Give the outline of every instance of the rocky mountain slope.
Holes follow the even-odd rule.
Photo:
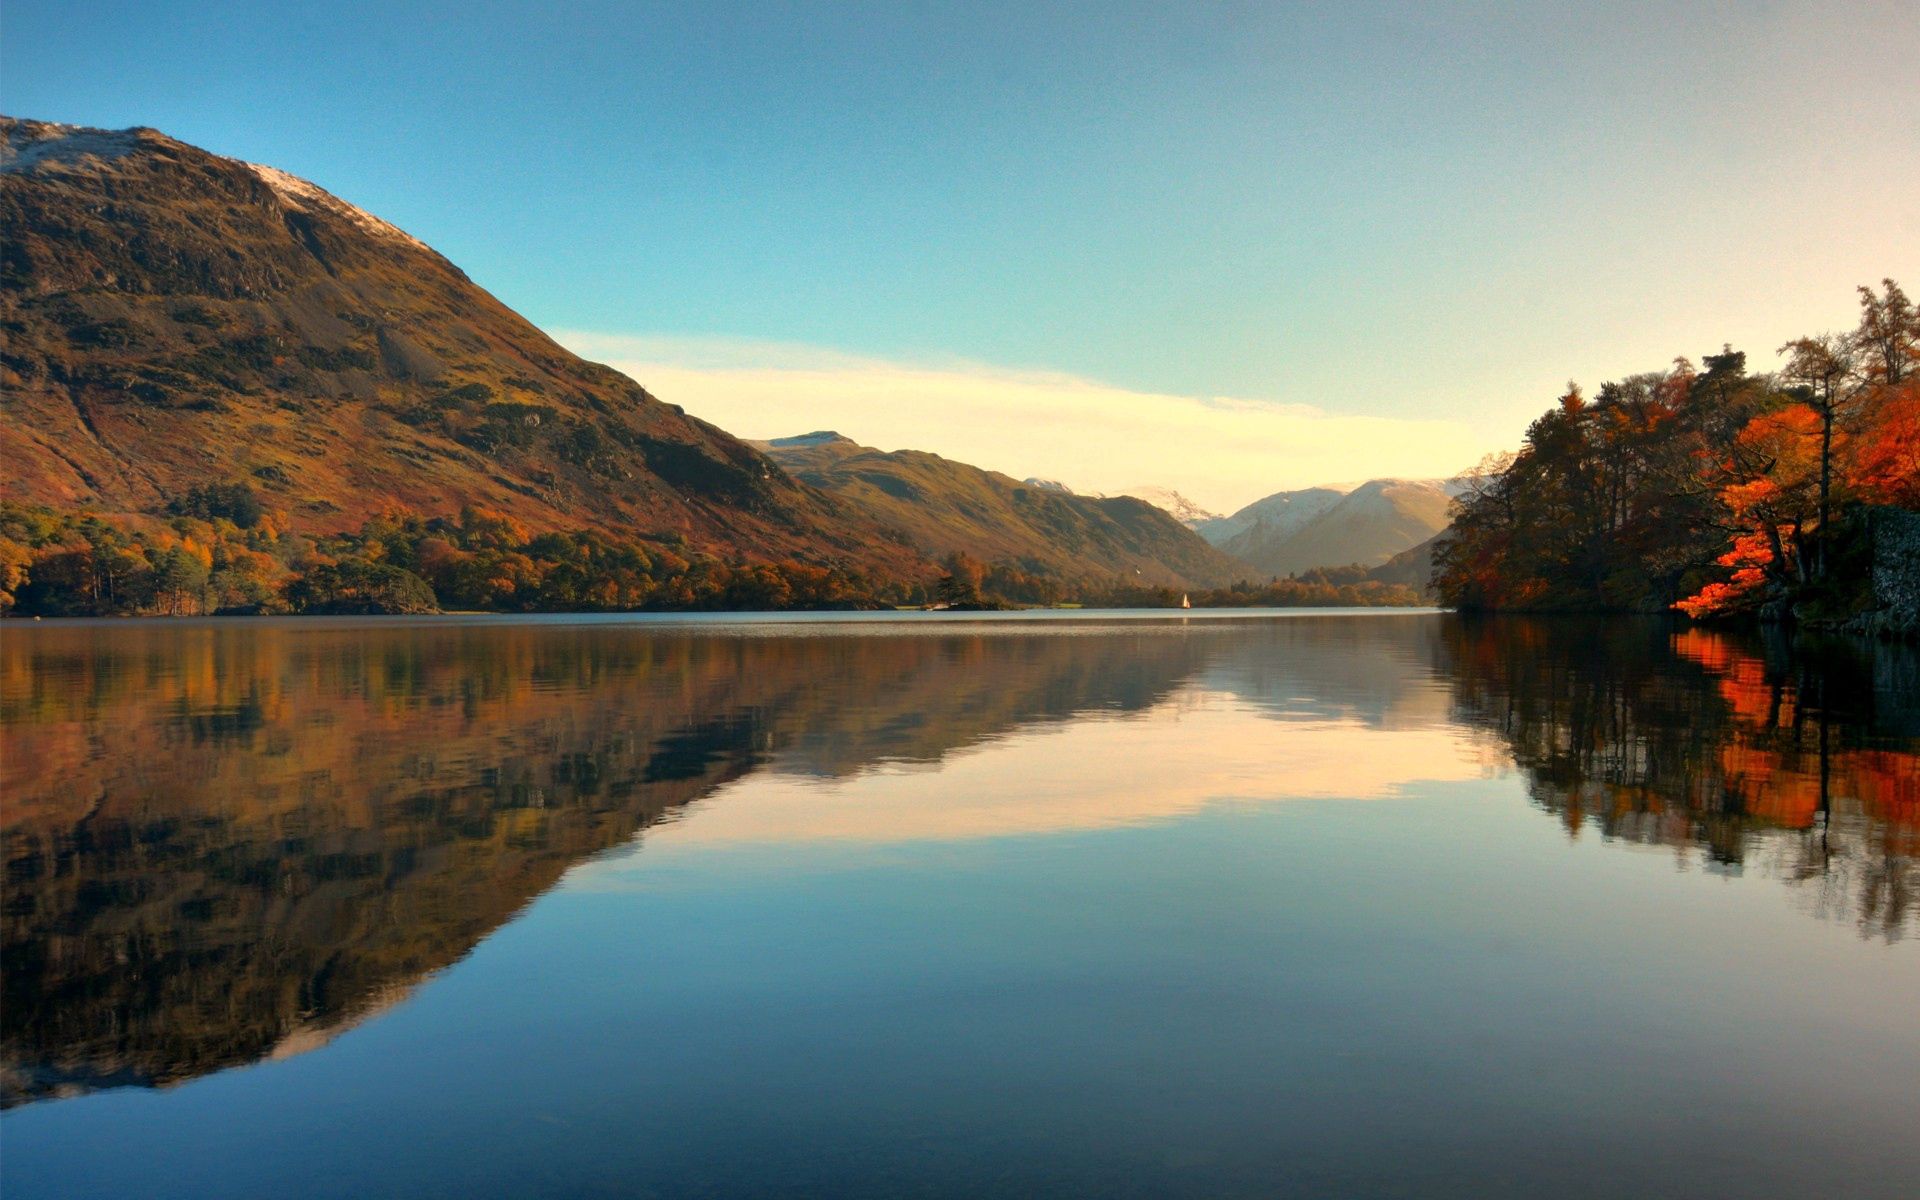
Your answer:
[[[959,550],[985,561],[1011,563],[1031,573],[1097,581],[1119,577],[1131,582],[1180,587],[1216,587],[1246,574],[1246,570],[1156,506],[1134,497],[1083,497],[1044,482],[1024,481],[919,451],[883,452],[831,433],[816,433],[757,444],[797,479],[906,532],[917,550],[936,556]]]
[[[756,449],[656,398],[618,372],[574,357],[416,238],[304,181],[273,169],[218,156],[147,129],[106,131],[0,117],[0,462],[0,498],[117,513],[158,513],[197,485],[246,483],[296,530],[331,533],[395,507],[435,517],[475,504],[508,512],[533,530],[590,527],[668,541],[735,559],[793,558],[903,576],[929,570],[921,554],[867,514],[795,481]]]

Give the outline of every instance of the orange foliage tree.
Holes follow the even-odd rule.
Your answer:
[[[1910,375],[1900,384],[1879,389],[1869,403],[1861,432],[1854,440],[1845,468],[1855,492],[1866,502],[1920,509],[1920,375]]]
[[[1446,603],[1462,609],[1656,610],[1667,607],[1704,617],[1778,600],[1823,613],[1849,614],[1871,604],[1858,504],[1920,508],[1920,313],[1895,282],[1887,279],[1879,290],[1860,288],[1860,321],[1850,331],[1796,339],[1780,348],[1787,359],[1778,374],[1748,374],[1744,354],[1730,349],[1704,356],[1701,372],[1680,359],[1672,370],[1606,383],[1590,401],[1573,385],[1531,426],[1517,455],[1465,490],[1435,551],[1434,588]]]

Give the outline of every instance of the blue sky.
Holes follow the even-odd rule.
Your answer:
[[[1366,474],[1453,470],[1473,449],[1507,446],[1571,376],[1592,384],[1734,341],[1763,364],[1786,337],[1849,322],[1853,285],[1920,267],[1920,16],[1915,5],[922,5],[88,4],[9,0],[0,19],[0,107],[13,114],[112,127],[138,124],[307,177],[423,237],[540,325],[749,437],[837,424],[864,441],[909,444],[1096,488],[1168,481],[1223,507],[1283,487]],[[1086,410],[1001,386],[1009,379],[1111,398],[1117,425],[1075,452]],[[1228,462],[1241,427],[1218,413],[1265,415],[1275,455]],[[899,400],[834,401],[833,370],[898,383]],[[960,422],[933,378],[976,385],[994,417]],[[1149,443],[1189,424],[1180,462],[1156,471]],[[1329,417],[1291,458],[1284,422]],[[1050,438],[1007,427],[1026,411]]]

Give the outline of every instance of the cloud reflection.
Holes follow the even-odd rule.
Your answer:
[[[1388,728],[1353,715],[1284,720],[1232,693],[1192,690],[1139,715],[1082,719],[1070,725],[1024,729],[947,757],[936,773],[887,764],[847,779],[824,780],[777,770],[752,775],[722,787],[649,835],[652,845],[714,846],[829,841],[868,843],[973,839],[1097,830],[1172,820],[1218,803],[1326,799],[1373,799],[1398,795],[1419,782],[1468,780],[1485,776],[1498,767],[1483,746],[1458,730],[1435,724]]]

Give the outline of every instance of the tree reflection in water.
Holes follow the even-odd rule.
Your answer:
[[[1576,835],[1591,826],[1607,837],[1697,852],[1711,869],[1733,873],[1756,870],[1793,884],[1811,912],[1856,922],[1864,936],[1897,940],[1913,922],[1920,871],[1920,756],[1915,751],[1920,672],[1912,649],[1847,641],[1746,636],[1655,621],[1568,620],[1451,621],[1442,640],[1443,662],[1461,719],[1498,734],[1527,778],[1532,799]]]

